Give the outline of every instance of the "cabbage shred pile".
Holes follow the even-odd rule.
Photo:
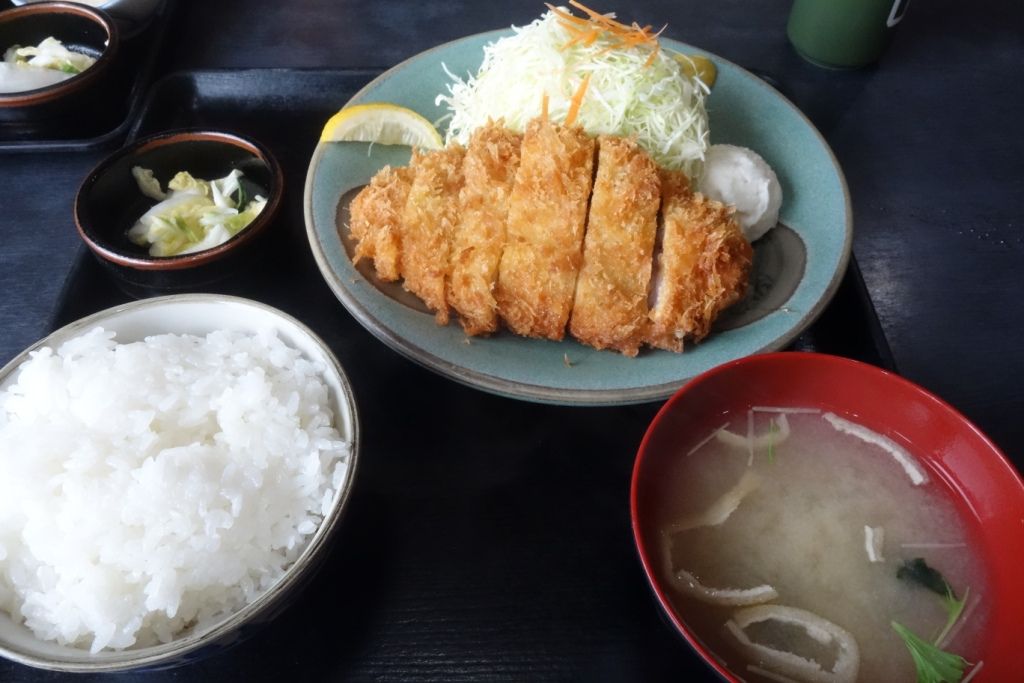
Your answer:
[[[708,121],[704,103],[706,85],[686,75],[670,52],[645,45],[625,46],[613,36],[604,33],[591,42],[570,44],[574,35],[564,27],[553,10],[523,28],[513,27],[514,34],[485,45],[483,62],[477,74],[463,80],[444,67],[451,80],[447,94],[438,95],[436,103],[449,109],[446,143],[466,144],[472,132],[492,120],[504,119],[504,126],[521,133],[529,120],[541,115],[543,98],[547,97],[549,118],[558,122],[565,121],[574,97],[587,75],[590,80],[576,120],[590,135],[605,134],[634,137],[661,167],[685,171],[691,178],[698,177],[708,141]]]

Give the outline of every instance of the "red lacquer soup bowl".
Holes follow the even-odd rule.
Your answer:
[[[712,669],[729,681],[740,680],[688,624],[683,601],[672,602],[673,592],[661,578],[659,559],[658,497],[674,461],[686,455],[685,444],[695,444],[723,422],[723,415],[746,411],[749,406],[800,406],[833,413],[883,435],[914,455],[944,495],[951,499],[985,566],[985,625],[975,660],[983,662],[972,681],[1024,681],[1024,659],[1020,655],[1019,639],[1024,630],[1024,571],[1020,570],[1024,552],[1024,483],[1014,466],[982,432],[948,404],[922,388],[894,374],[849,359],[812,353],[786,352],[751,356],[716,367],[691,380],[666,402],[646,432],[635,460],[631,489],[631,519],[636,546],[649,583],[668,620]]]

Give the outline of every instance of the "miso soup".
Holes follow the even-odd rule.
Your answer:
[[[971,540],[969,521],[959,516],[951,494],[936,474],[894,442],[832,414],[803,409],[757,408],[724,417],[728,422],[694,443],[681,444],[674,470],[660,483],[658,570],[676,611],[703,643],[737,676],[749,681],[917,681],[915,665],[902,636],[891,626],[894,621],[922,639],[967,660],[963,675],[970,676],[985,627],[985,574]],[[962,605],[958,618],[950,620],[951,605]]]

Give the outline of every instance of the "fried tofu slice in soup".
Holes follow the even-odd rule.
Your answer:
[[[351,202],[349,227],[351,235],[356,241],[354,256],[355,264],[364,258],[372,260],[379,279],[387,281],[395,281],[401,277],[400,255],[401,221],[413,176],[411,169],[403,167],[397,168],[383,167]]]
[[[460,146],[454,145],[443,150],[426,153],[415,152],[411,165],[413,177],[401,220],[401,268],[405,288],[419,297],[434,312],[437,324],[446,325],[449,320],[446,289],[450,266],[450,244],[458,221],[459,193],[463,184],[462,163],[465,149]]]
[[[660,198],[660,181],[657,166],[632,139],[601,135],[598,140],[598,161],[584,242],[582,266],[578,278],[569,329],[576,339],[598,349],[612,348],[630,356],[636,356],[644,339],[648,317],[648,296]]]
[[[655,271],[652,278],[650,320],[647,332],[647,342],[653,346],[676,352],[682,351],[683,339],[701,340],[707,335],[718,314],[745,294],[753,256],[752,248],[733,218],[731,208],[691,191],[685,175],[675,171],[662,171],[662,198],[660,248],[655,259]]]
[[[449,304],[458,312],[465,332],[470,335],[486,334],[496,331],[498,322],[497,305],[494,294],[500,261],[506,241],[506,225],[512,188],[520,162],[521,135],[505,129],[500,121],[485,126],[474,132],[468,145],[463,163],[464,183],[459,195],[459,221],[452,240],[451,271],[448,289]]]
[[[564,127],[543,119],[535,119],[528,124],[522,143],[520,166],[512,189],[507,226],[507,240],[500,262],[496,292],[499,314],[512,331],[521,335],[559,340],[563,338],[573,302],[576,280],[582,258],[582,246],[592,182],[595,143],[578,127]]]

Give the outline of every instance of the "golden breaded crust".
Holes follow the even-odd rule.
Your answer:
[[[507,242],[501,258],[495,296],[500,314],[510,329],[521,335],[559,340],[563,337],[572,306],[576,280],[582,257],[582,244],[592,180],[595,143],[579,128],[567,128],[542,119],[535,119],[528,124],[521,148],[521,163],[512,189],[507,226]]]
[[[449,304],[459,313],[462,326],[468,335],[492,333],[497,329],[497,303],[494,296],[499,264],[506,241],[506,225],[512,188],[519,165],[522,136],[505,129],[500,121],[475,130],[470,140],[463,163],[464,184],[459,194],[459,222],[453,237],[451,257],[451,272],[447,290]]]
[[[687,301],[692,300],[696,296],[685,273],[695,270],[699,257],[701,240],[687,239],[684,217],[684,207],[691,195],[687,177],[682,172],[662,170],[660,174],[662,182],[662,196],[659,231],[653,264],[647,344],[675,352],[681,352],[685,328],[681,319]]]
[[[746,293],[753,261],[753,250],[752,246],[733,217],[734,208],[706,198],[702,195],[695,194],[695,211],[707,216],[707,232],[703,257],[700,266],[699,278],[703,299],[699,312],[695,317],[698,322],[692,334],[694,341],[700,341],[709,333],[715,320],[721,312],[741,299]]]
[[[650,345],[677,352],[681,350],[684,337],[698,341],[706,336],[719,313],[745,294],[754,251],[733,218],[731,208],[690,191],[685,176],[680,172],[662,171],[662,229],[660,251],[657,255],[647,340]]]
[[[350,204],[350,233],[357,241],[354,257],[355,264],[364,257],[372,260],[378,276],[384,281],[395,281],[401,276],[400,255],[401,220],[413,175],[409,168],[402,167],[393,169],[386,166],[373,177],[370,183],[360,191]]]
[[[601,135],[598,140],[598,161],[583,250],[583,260],[577,282],[569,329],[576,339],[598,349],[613,348],[629,356],[636,356],[644,339],[648,317],[648,295],[660,197],[660,182],[657,166],[632,139]]]
[[[448,324],[449,312],[445,290],[450,266],[449,258],[451,238],[458,221],[458,195],[463,183],[462,166],[464,148],[454,145],[443,150],[426,153],[414,153],[411,165],[414,174],[401,220],[401,266],[405,289],[417,295],[434,312],[438,324]]]

